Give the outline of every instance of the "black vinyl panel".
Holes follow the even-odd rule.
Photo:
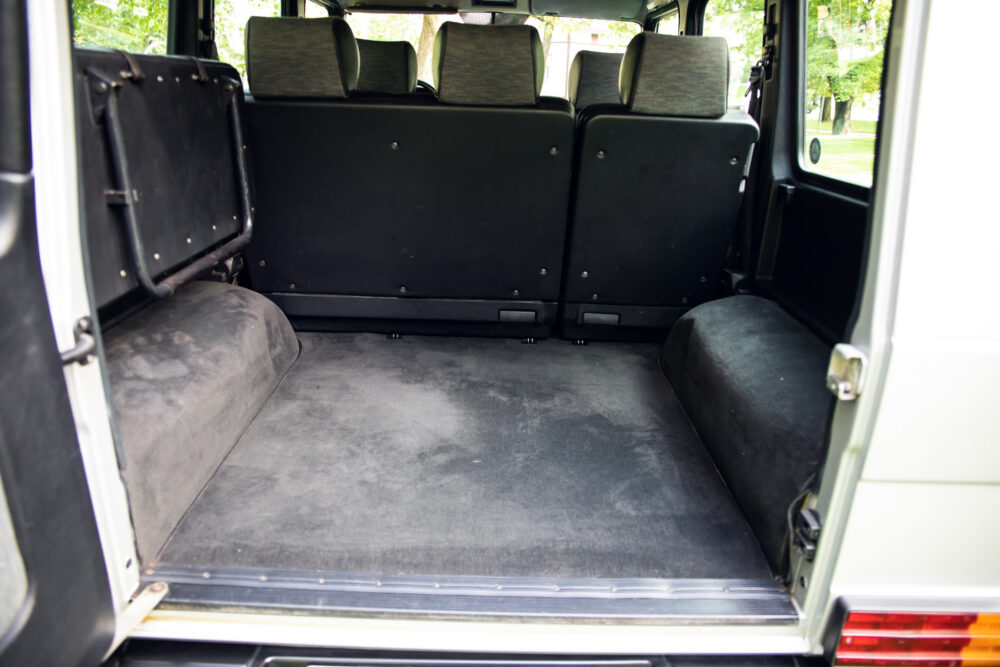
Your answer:
[[[579,152],[579,169],[564,298],[569,302],[604,304],[689,307],[714,297],[743,196],[741,186],[750,149],[757,138],[757,127],[749,121],[709,120],[621,115],[596,115],[585,124]]]
[[[867,234],[867,202],[837,195],[811,186],[798,184],[785,205],[781,216],[770,279],[761,283],[762,291],[771,295],[823,337],[828,343],[839,342],[845,334],[860,287]]]
[[[118,94],[127,156],[134,188],[137,192],[136,212],[151,274],[162,275],[234,235],[242,225],[227,102],[226,79],[240,81],[236,70],[225,64],[202,61],[209,81],[197,81],[198,68],[191,58],[134,55],[146,77],[140,81],[124,80]],[[75,50],[74,70],[82,171],[81,185],[93,283],[97,305],[103,306],[138,287],[135,270],[125,238],[122,206],[109,205],[104,191],[118,188],[109,153],[105,115],[100,112],[100,97],[91,93],[92,81],[85,72],[90,69],[116,76],[130,68],[122,55],[107,51]]]
[[[247,105],[257,193],[257,232],[247,251],[252,286],[259,291],[379,296],[557,301],[565,237],[573,144],[573,119],[568,113],[538,109],[505,109],[342,102],[253,102]]]
[[[31,161],[29,139],[28,72],[24,56],[27,52],[27,32],[24,28],[25,22],[25,2],[6,1],[1,4],[0,25],[0,171],[26,172],[30,169]]]
[[[39,261],[35,219],[35,196],[31,164],[26,3],[18,0],[0,0],[0,287],[0,384],[4,393],[0,405],[0,476],[25,574],[26,597],[11,626],[0,628],[0,665],[96,665],[111,644],[115,621],[107,575],[49,310]]]
[[[33,181],[30,176],[0,171],[0,324],[0,384],[4,394],[0,404],[0,473],[27,578],[27,599],[8,633],[0,638],[0,665],[96,665],[111,643],[115,622],[106,570],[49,311],[41,273],[35,229]],[[7,3],[3,3],[0,15],[7,19]]]

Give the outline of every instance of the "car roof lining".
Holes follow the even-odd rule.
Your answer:
[[[412,13],[443,13],[492,12],[500,14],[513,14],[634,21],[641,24],[650,10],[650,4],[655,9],[664,2],[645,2],[641,0],[339,0],[346,12],[363,11]]]

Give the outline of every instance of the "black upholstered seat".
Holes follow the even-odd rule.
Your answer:
[[[565,100],[557,109],[539,97],[542,67],[539,35],[530,27],[469,26],[449,23],[442,27],[437,48],[438,102],[414,96],[368,98],[320,95],[306,99],[289,89],[286,99],[256,97],[246,105],[256,187],[257,229],[246,254],[253,288],[271,296],[300,327],[403,331],[439,331],[527,336],[545,335],[555,321],[565,240],[575,126]],[[336,23],[322,57],[351,51],[339,41],[355,39]],[[299,67],[302,77],[316,70],[310,61],[284,57],[283,66]],[[259,68],[256,40],[250,39],[248,58]],[[338,57],[341,69],[350,59]]]
[[[727,112],[728,51],[725,39],[709,37],[683,37],[642,33],[632,40],[622,62],[619,86],[620,105],[595,106],[581,115],[575,201],[565,285],[564,330],[572,337],[615,337],[623,332],[664,331],[687,309],[716,295],[726,253],[740,208],[752,149],[759,135],[756,123],[745,112]]]

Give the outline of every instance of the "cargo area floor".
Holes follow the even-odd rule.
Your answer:
[[[211,566],[406,574],[538,577],[769,578],[769,571],[755,539],[657,364],[657,345],[595,342],[583,347],[554,339],[527,346],[516,340],[430,337],[389,338],[373,334],[300,333],[301,355],[182,520],[155,563]]]

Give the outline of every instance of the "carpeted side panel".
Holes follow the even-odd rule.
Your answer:
[[[824,383],[830,348],[774,302],[753,296],[737,296],[702,304],[683,316],[671,331],[662,353],[663,369],[688,412],[701,437],[752,526],[774,570],[780,568],[785,537],[787,508],[822,460],[828,419],[834,402]]]
[[[105,334],[104,339],[112,399],[125,457],[124,478],[129,494],[140,557],[147,562],[154,557],[193,501],[294,361],[298,352],[297,340],[286,318],[268,299],[248,290],[223,283],[195,282],[181,287],[174,295],[154,303]]]

